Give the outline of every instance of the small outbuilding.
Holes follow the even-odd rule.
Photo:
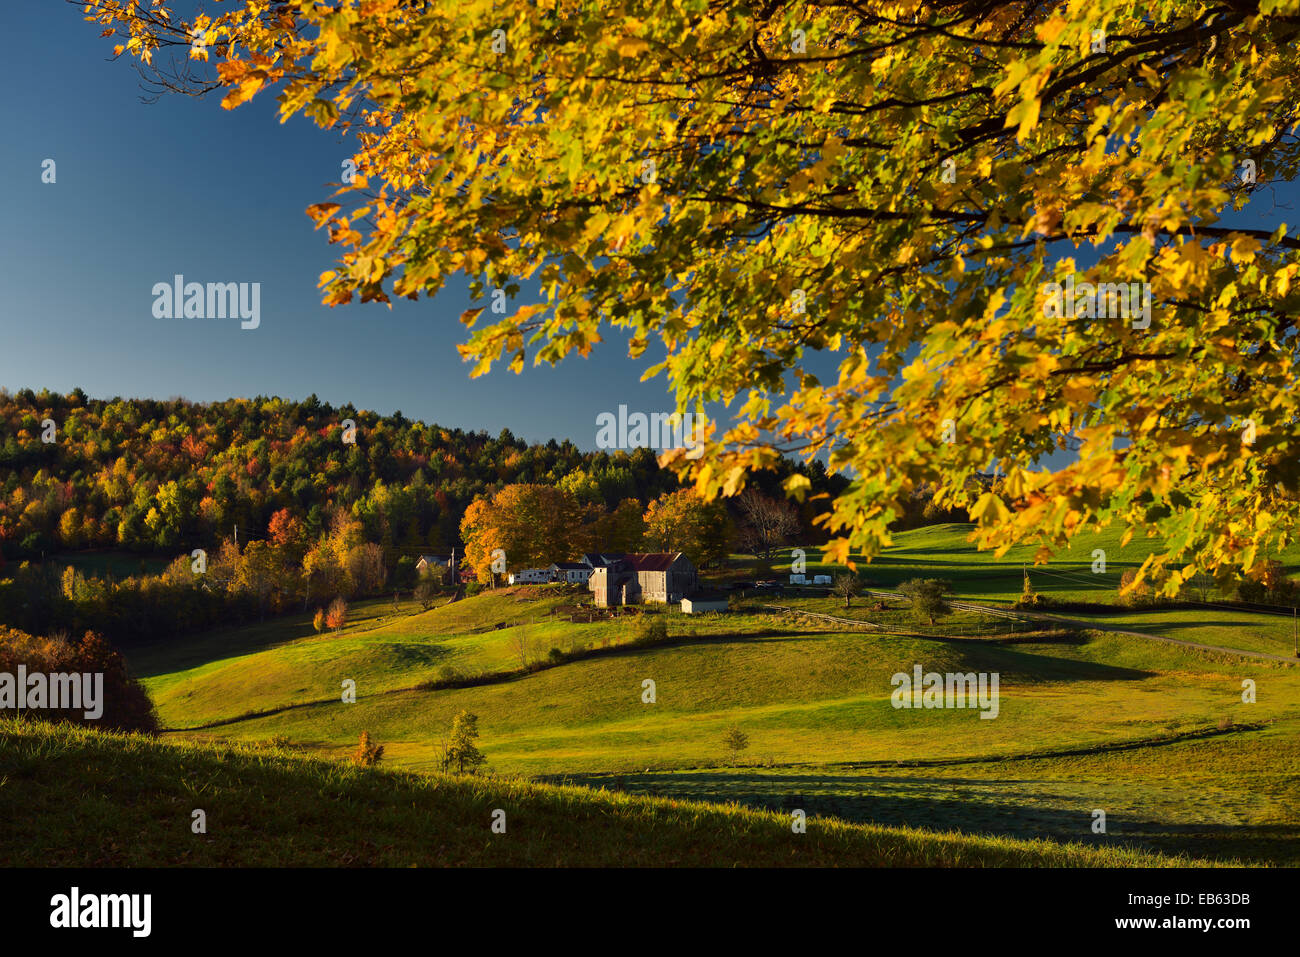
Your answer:
[[[728,597],[721,593],[714,593],[698,592],[681,599],[681,610],[687,614],[700,614],[710,612],[725,612],[729,609]]]
[[[526,568],[509,574],[508,581],[510,585],[523,584],[544,584],[550,581],[551,572],[549,568]]]

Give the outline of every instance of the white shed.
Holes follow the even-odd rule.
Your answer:
[[[700,614],[708,612],[726,612],[729,607],[728,596],[708,594],[685,597],[681,599],[681,610],[687,614]]]

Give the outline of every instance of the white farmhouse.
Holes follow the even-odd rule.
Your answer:
[[[583,562],[558,562],[551,565],[549,569],[551,581],[579,584],[586,584],[593,571],[593,567]]]
[[[439,573],[450,567],[453,559],[451,555],[439,555],[428,554],[419,556],[415,568],[418,575]]]

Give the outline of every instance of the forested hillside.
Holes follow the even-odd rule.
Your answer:
[[[66,395],[25,389],[13,394],[0,390],[0,548],[8,559],[34,557],[45,551],[108,547],[152,551],[215,545],[238,525],[243,539],[265,537],[270,516],[284,507],[302,520],[311,538],[327,528],[331,506],[342,506],[364,523],[367,540],[383,544],[447,548],[456,543],[463,512],[476,497],[510,483],[562,484],[588,500],[611,507],[630,497],[645,502],[677,486],[676,478],[658,468],[653,450],[583,453],[570,440],[529,445],[505,430],[497,437],[409,420],[398,412],[385,417],[347,405],[336,408],[311,396],[302,403],[263,397],[199,404],[184,400],[90,399],[78,389]],[[356,423],[355,443],[344,443],[344,422]]]
[[[412,421],[397,413],[385,417],[347,405],[336,408],[311,397],[301,403],[262,397],[198,404],[183,400],[91,400],[77,389],[67,395],[23,390],[13,395],[0,392],[0,473],[4,481],[0,512],[0,546],[10,559],[49,550],[116,547],[150,551],[213,544],[239,526],[245,538],[264,538],[271,514],[284,507],[301,517],[312,537],[325,528],[330,506],[344,506],[365,524],[368,540],[389,544],[448,546],[454,543],[463,511],[477,495],[506,482],[552,483],[579,473],[594,479],[607,499],[654,496],[676,483],[656,466],[653,451],[635,449],[629,454],[583,454],[571,442],[528,445],[505,430],[496,437]],[[344,442],[344,422],[355,422],[355,442]]]

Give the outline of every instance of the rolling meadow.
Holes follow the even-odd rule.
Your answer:
[[[931,629],[896,602],[861,594],[850,602],[806,590],[769,597],[749,591],[724,615],[691,616],[649,605],[642,614],[579,625],[555,610],[576,598],[565,585],[492,589],[424,610],[413,601],[357,603],[345,628],[316,634],[309,615],[284,615],[256,625],[203,632],[134,650],[128,662],[154,702],[163,729],[160,743],[8,728],[25,749],[69,748],[93,763],[112,751],[146,762],[164,779],[171,764],[198,762],[217,794],[242,775],[280,781],[272,804],[288,813],[293,789],[328,785],[351,800],[382,790],[377,814],[397,815],[402,801],[432,789],[462,809],[504,793],[547,818],[545,834],[499,858],[449,841],[446,860],[608,862],[617,855],[610,847],[568,851],[557,804],[625,822],[629,815],[654,820],[658,850],[631,845],[624,862],[781,862],[780,822],[802,809],[817,846],[789,850],[791,863],[834,863],[928,862],[1075,863],[1091,860],[1147,866],[1173,860],[1283,865],[1300,863],[1300,670],[1288,661],[1291,620],[1227,607],[1069,612],[1070,624],[963,610]],[[938,526],[900,533],[887,555],[859,570],[869,588],[884,594],[911,577],[943,577],[953,582],[955,598],[1004,611],[1021,595],[1024,573],[1020,555],[995,561],[964,542],[968,526]],[[969,709],[914,710],[894,707],[892,677],[920,665],[929,673],[998,673],[1000,701],[995,721]],[[1108,573],[1092,575],[1085,560],[1029,568],[1034,588],[1064,602],[1113,604],[1120,572],[1141,562],[1140,549],[1104,540],[1084,546],[1108,549]],[[475,779],[446,775],[440,761],[453,717],[464,710],[476,715],[487,766]],[[363,730],[385,748],[379,769],[354,769],[345,763]],[[1126,633],[1131,631],[1267,656],[1213,651]],[[378,859],[395,861],[414,852],[396,840]],[[644,622],[659,617],[667,635],[647,639]],[[267,860],[300,859],[281,846]],[[746,741],[740,749],[726,743],[734,728]],[[347,826],[327,841],[349,843]],[[356,703],[342,701],[351,681]],[[808,575],[823,568],[809,555]]]

